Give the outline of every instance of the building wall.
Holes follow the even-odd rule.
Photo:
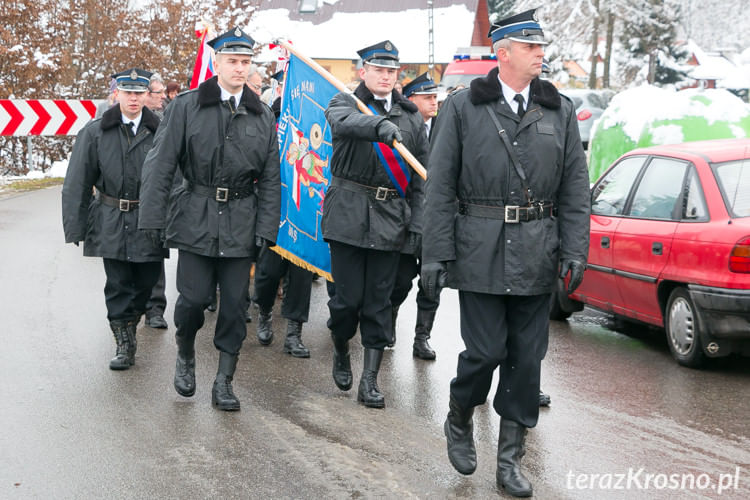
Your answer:
[[[359,81],[357,64],[358,60],[344,59],[313,59],[343,83],[347,84],[353,81]],[[399,81],[407,83],[417,76],[428,71],[428,63],[415,63],[413,64],[402,64],[400,71]],[[432,75],[438,84],[446,64],[435,64]]]
[[[325,69],[335,76],[339,80],[345,84],[347,84],[353,80],[358,79],[356,65],[357,60],[345,59],[313,59]]]

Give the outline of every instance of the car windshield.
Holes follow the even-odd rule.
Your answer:
[[[477,78],[487,76],[483,74],[452,74],[450,75],[444,75],[440,82],[440,86],[447,89],[458,85],[462,85],[467,88],[470,85],[471,81]]]
[[[714,171],[719,183],[725,203],[730,214],[734,217],[750,217],[750,159],[739,160],[715,164],[713,166]]]

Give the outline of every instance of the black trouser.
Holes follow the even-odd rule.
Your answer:
[[[277,294],[280,279],[285,275],[284,292],[281,313],[283,318],[304,323],[308,321],[313,274],[309,271],[298,266],[283,258],[277,253],[265,247],[258,257],[254,278],[255,292],[253,300],[262,310],[269,311],[273,307]]]
[[[103,261],[106,278],[104,293],[109,320],[139,319],[146,309],[146,304],[152,289],[158,278],[160,268],[163,261],[137,263],[113,259],[104,258]]]
[[[167,302],[165,292],[165,268],[164,263],[162,260],[161,272],[159,277],[151,292],[150,297],[147,302],[146,307],[146,316],[149,318],[157,316],[163,316],[165,311]]]
[[[204,310],[212,300],[218,283],[221,291],[213,345],[220,351],[233,355],[238,354],[246,335],[245,312],[247,308],[247,299],[249,280],[249,273],[252,261],[250,257],[234,258],[225,258],[201,256],[181,249],[179,253],[176,279],[179,296],[175,304],[174,321],[177,329],[176,336],[192,342],[198,330],[204,325]]]
[[[399,252],[395,251],[383,251],[361,248],[338,242],[330,241],[332,275],[335,283],[335,294],[328,302],[330,317],[328,325],[333,335],[343,340],[352,339],[359,325],[363,347],[383,350],[390,340],[391,320],[391,309],[390,298],[398,265]]]
[[[535,426],[538,420],[539,404],[540,367],[548,346],[549,310],[550,294],[530,296],[496,295],[460,291],[459,296],[461,320],[461,333],[466,349],[459,354],[457,376],[451,382],[450,392],[461,408],[467,409],[485,403],[490,388],[494,369],[500,366],[499,382],[493,405],[497,413],[503,417],[529,427]]]
[[[415,255],[401,253],[399,260],[398,269],[394,286],[391,296],[391,302],[393,307],[398,307],[405,301],[412,286],[414,277],[419,276],[421,269],[421,262]],[[439,305],[439,295],[435,300],[430,299],[425,295],[420,278],[418,281],[417,305],[420,310],[432,312],[436,311]]]

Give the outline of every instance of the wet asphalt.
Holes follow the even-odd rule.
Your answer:
[[[367,409],[355,402],[363,352],[357,340],[352,346],[355,386],[348,393],[337,390],[331,378],[332,345],[325,324],[328,315],[324,281],[314,282],[310,321],[303,329],[303,340],[311,351],[311,359],[294,359],[282,352],[285,321],[274,311],[275,342],[264,348],[255,339],[255,322],[249,324],[233,387],[242,403],[242,411],[227,414],[210,407],[210,392],[218,357],[211,340],[216,314],[209,313],[197,340],[197,393],[192,399],[178,396],[172,386],[175,352],[173,320],[176,256],[167,261],[168,331],[139,326],[137,364],[125,373],[107,369],[115,350],[103,299],[104,273],[101,259],[83,258],[81,248],[64,244],[60,211],[60,187],[0,197],[0,498],[497,498],[505,495],[495,487],[495,458],[499,419],[489,404],[476,409],[474,420],[479,466],[473,476],[460,476],[447,461],[442,425],[448,406],[448,387],[461,349],[456,292],[444,290],[431,342],[438,359],[433,362],[412,359],[411,346],[416,309],[413,294],[401,308],[396,348],[385,352],[378,383],[386,398],[385,410]],[[534,486],[535,499],[675,498],[750,498],[750,363],[747,358],[728,358],[699,371],[680,367],[671,359],[661,331],[641,326],[623,328],[604,315],[587,310],[564,322],[551,322],[549,351],[543,365],[542,388],[552,397],[551,407],[542,409],[538,426],[529,432],[523,466]]]

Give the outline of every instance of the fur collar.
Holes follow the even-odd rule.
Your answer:
[[[103,113],[101,120],[101,126],[102,130],[107,130],[113,128],[122,124],[122,114],[119,106],[115,105]],[[139,126],[144,126],[150,130],[154,135],[159,125],[159,118],[154,113],[144,106],[142,110],[142,114],[141,121]]]
[[[473,80],[470,85],[470,98],[472,103],[477,105],[496,101],[501,97],[502,93],[498,76],[498,68],[493,68],[486,77]],[[558,109],[561,105],[561,98],[556,88],[550,83],[535,77],[530,84],[530,97],[532,101],[550,109]]]
[[[391,101],[392,105],[397,104],[406,111],[410,113],[416,113],[418,110],[417,106],[407,99],[394,89],[392,92]],[[370,104],[375,100],[374,96],[362,81],[354,92],[354,95],[366,104]]]
[[[221,90],[218,84],[218,77],[214,76],[199,85],[198,90],[198,103],[200,107],[206,107],[219,104],[221,100]],[[250,88],[244,85],[240,100],[240,104],[244,104],[247,110],[257,115],[263,114],[263,105],[259,98]]]

